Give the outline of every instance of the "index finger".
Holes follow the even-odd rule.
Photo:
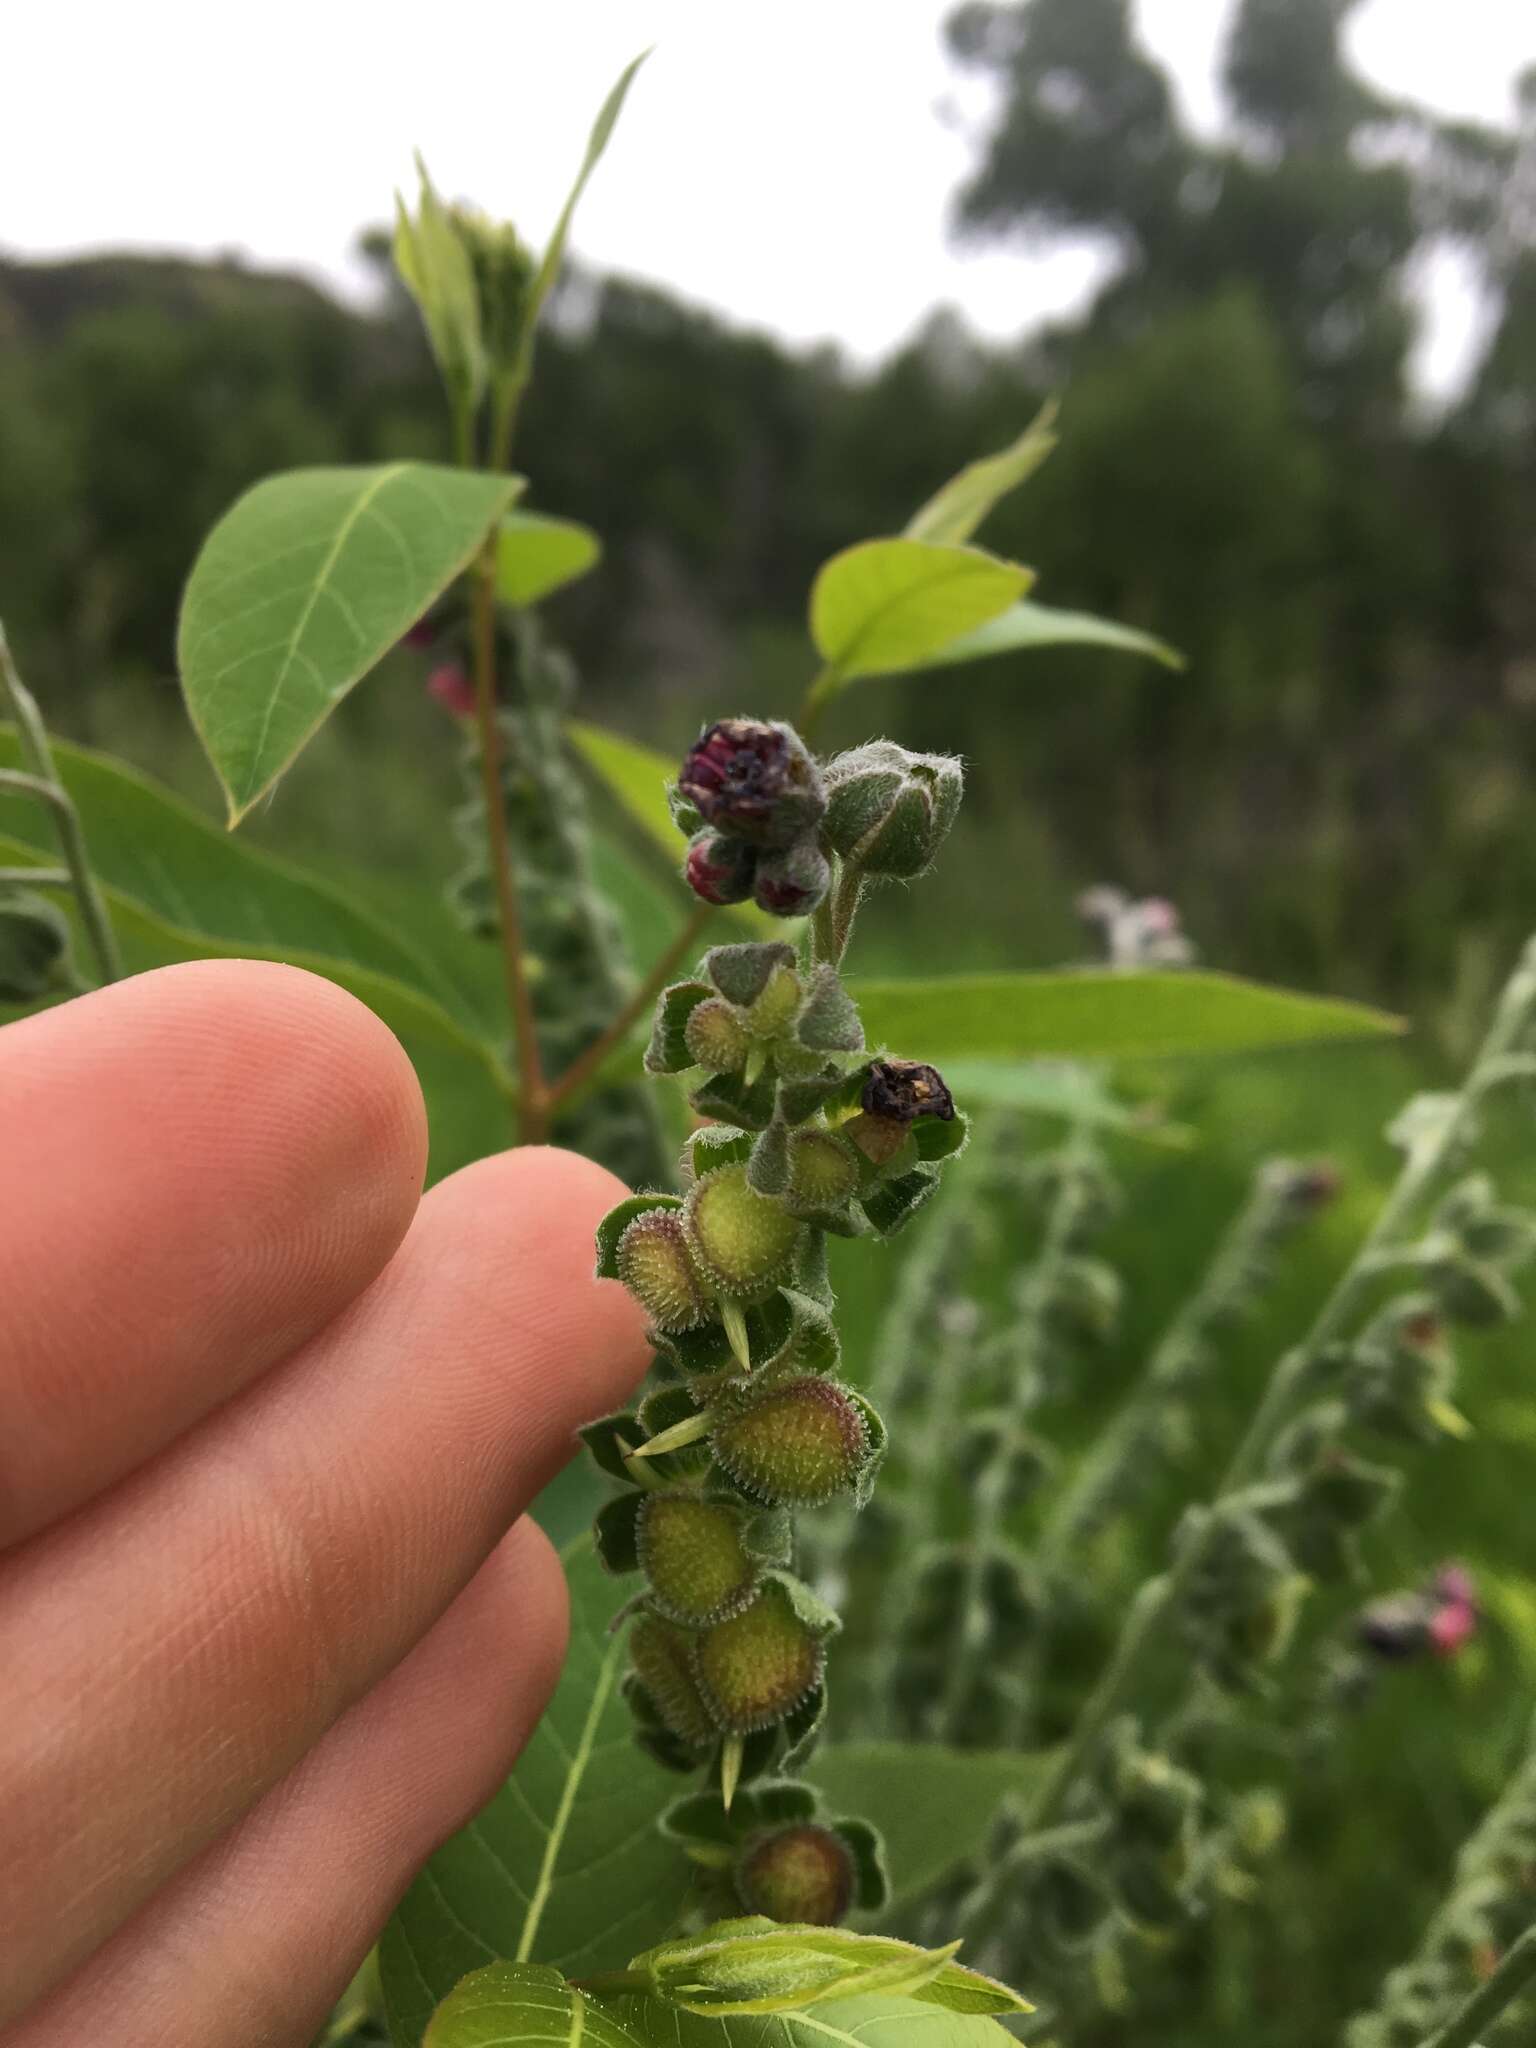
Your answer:
[[[417,1080],[399,1043],[370,1011],[329,981],[264,962],[203,962],[137,977],[0,1031],[0,1546],[17,1541],[101,1491],[307,1341],[377,1276],[402,1239],[417,1206],[425,1160],[425,1120]]]

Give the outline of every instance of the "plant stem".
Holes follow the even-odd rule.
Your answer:
[[[653,1003],[679,965],[694,948],[714,913],[710,905],[699,904],[652,966],[638,987],[596,1039],[548,1086],[545,1102],[552,1111],[595,1077],[614,1048],[618,1046]]]
[[[1287,1206],[1287,1192],[1262,1170],[1249,1196],[1225,1232],[1203,1276],[1167,1326],[1119,1410],[1096,1439],[1042,1529],[1039,1548],[1042,1563],[1057,1563],[1097,1533],[1117,1510],[1123,1513],[1149,1474],[1160,1406],[1173,1394],[1186,1394],[1202,1366],[1217,1355],[1209,1342],[1212,1324],[1243,1286],[1261,1248],[1273,1240]]]
[[[512,1022],[519,1084],[519,1129],[522,1143],[542,1142],[548,1130],[548,1099],[531,992],[526,972],[520,894],[507,831],[502,780],[503,752],[497,713],[495,637],[495,541],[493,536],[471,570],[476,713],[490,860],[496,892],[507,997]]]
[[[1379,1253],[1391,1244],[1426,1190],[1469,1137],[1483,1088],[1529,1028],[1536,1009],[1536,941],[1529,942],[1501,997],[1492,1024],[1459,1094],[1448,1103],[1439,1124],[1411,1145],[1399,1177],[1357,1253],[1336,1284],[1302,1343],[1281,1359],[1214,1496],[1215,1507],[1248,1484],[1260,1468],[1320,1352],[1346,1329],[1377,1279]],[[1028,1807],[1027,1824],[1033,1831],[1056,1819],[1106,1724],[1120,1708],[1148,1657],[1162,1639],[1161,1624],[1174,1609],[1206,1560],[1209,1533],[1191,1537],[1173,1568],[1145,1583],[1133,1602],[1107,1668],[1080,1715],[1071,1738]]]
[[[1426,2039],[1421,2048],[1476,2048],[1477,2039],[1487,2024],[1500,2016],[1536,1976],[1536,1926],[1531,1927],[1508,1948],[1492,1975],[1474,1992],[1448,2024]]]
[[[1084,1126],[1072,1125],[1061,1148],[1061,1178],[1050,1207],[1037,1255],[1019,1294],[1017,1317],[1010,1344],[1009,1413],[1017,1418],[1028,1414],[1040,1397],[1048,1321],[1055,1299],[1062,1265],[1076,1242],[1084,1217],[1084,1170],[1093,1156],[1092,1142]],[[983,1600],[986,1568],[1003,1534],[1013,1447],[1002,1438],[993,1457],[972,1480],[974,1516],[967,1540],[966,1582],[959,1604],[960,1630],[943,1695],[936,1709],[936,1725],[944,1740],[959,1740],[958,1723],[989,1648],[992,1631]]]
[[[15,720],[19,749],[30,773],[19,776],[8,771],[0,778],[0,785],[39,797],[53,812],[61,850],[84,927],[96,956],[102,984],[122,978],[122,965],[106,905],[92,872],[78,813],[59,776],[39,708],[18,673],[3,629],[0,625],[0,685]]]

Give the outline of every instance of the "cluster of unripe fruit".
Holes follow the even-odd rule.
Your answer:
[[[694,976],[662,994],[646,1063],[651,1073],[686,1075],[698,1119],[683,1154],[686,1194],[642,1193],[617,1206],[598,1231],[599,1274],[621,1280],[647,1312],[657,1356],[653,1387],[635,1412],[605,1418],[583,1433],[598,1464],[623,1487],[597,1515],[596,1546],[608,1569],[644,1578],[629,1612],[629,1698],[643,1747],[674,1770],[708,1770],[710,1789],[678,1803],[668,1824],[741,1909],[799,1922],[831,1922],[883,1895],[877,1840],[865,1824],[823,1818],[813,1792],[789,1776],[808,1751],[822,1716],[825,1650],[838,1618],[794,1572],[793,1511],[869,1494],[886,1442],[876,1410],[842,1376],[824,1255],[827,1234],[891,1236],[936,1190],[941,1164],[964,1144],[966,1125],[933,1067],[868,1055],[859,1018],[831,960],[780,942],[715,947]],[[852,759],[863,806],[858,843],[880,855],[883,819],[922,833],[924,867],[959,798],[959,767],[882,744],[819,766],[789,729],[739,720],[712,727],[685,763],[677,801],[684,825],[707,818],[690,851],[689,874],[722,837],[751,851],[756,876],[778,874],[770,855],[809,847],[826,870],[825,888],[857,891],[864,879],[856,850],[826,836],[829,807]]]

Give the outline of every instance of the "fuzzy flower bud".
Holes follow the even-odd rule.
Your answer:
[[[644,1307],[657,1329],[672,1334],[694,1328],[709,1318],[710,1301],[693,1261],[683,1222],[674,1211],[658,1209],[644,1212],[628,1224],[619,1240],[616,1255],[618,1275],[623,1284]]]
[[[687,1051],[697,1064],[714,1073],[734,1073],[745,1064],[750,1046],[748,1031],[739,1011],[721,998],[708,998],[691,1010],[684,1028],[684,1039]]]
[[[813,840],[808,837],[787,849],[766,853],[758,863],[753,894],[758,907],[773,916],[798,917],[812,913],[824,899],[831,880],[830,865]]]
[[[712,1626],[694,1642],[693,1673],[699,1692],[716,1726],[728,1734],[748,1734],[779,1722],[807,1697],[822,1677],[823,1655],[819,1633],[802,1618],[783,1585],[770,1581],[747,1609]]]
[[[856,1874],[853,1855],[844,1839],[831,1828],[808,1822],[761,1833],[749,1840],[735,1866],[734,1882],[745,1911],[792,1925],[836,1925],[844,1918],[851,1902]]]
[[[711,830],[699,832],[690,842],[683,872],[688,885],[704,902],[720,907],[742,902],[752,894],[756,862],[754,849],[741,841]]]
[[[801,1237],[801,1225],[777,1201],[757,1194],[749,1184],[745,1166],[731,1165],[706,1174],[690,1190],[683,1213],[688,1248],[699,1269],[718,1292],[744,1302],[764,1298],[788,1278]]]
[[[637,1551],[651,1588],[654,1606],[667,1618],[694,1628],[721,1619],[745,1603],[757,1581],[757,1568],[742,1542],[741,1515],[727,1503],[707,1500],[694,1493],[652,1493],[641,1499],[637,1527]]]
[[[870,1453],[869,1431],[861,1408],[845,1389],[829,1380],[808,1373],[752,1393],[716,1423],[712,1445],[718,1464],[747,1492],[771,1504],[808,1506],[820,1504],[855,1487]]]
[[[716,1727],[693,1674],[694,1638],[689,1632],[653,1613],[642,1613],[631,1630],[629,1647],[633,1668],[664,1726],[676,1737],[695,1748],[708,1748],[716,1738]]]
[[[827,802],[818,768],[799,736],[788,725],[740,718],[717,721],[704,731],[684,761],[678,780],[678,791],[715,830],[759,847],[786,848],[809,835],[818,824]]]
[[[963,789],[963,769],[957,757],[912,752],[883,739],[835,757],[826,770],[828,800],[824,831],[828,844],[868,875],[911,879],[929,868],[957,813]]]

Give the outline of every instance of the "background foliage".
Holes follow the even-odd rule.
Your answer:
[[[1047,1419],[1065,1444],[1084,1444],[1191,1280],[1261,1154],[1329,1152],[1344,1172],[1344,1197],[1307,1235],[1258,1325],[1233,1338],[1207,1421],[1213,1467],[1261,1371],[1345,1257],[1390,1165],[1380,1126],[1470,1028],[1536,907],[1536,853],[1526,820],[1536,682],[1536,92],[1504,133],[1482,132],[1382,100],[1342,59],[1340,0],[1243,0],[1226,57],[1227,128],[1212,141],[1190,135],[1122,0],[962,7],[953,52],[996,81],[999,114],[958,206],[967,233],[1105,236],[1120,268],[1082,321],[983,349],[947,314],[872,374],[742,333],[635,281],[576,277],[562,287],[520,453],[541,507],[588,521],[605,536],[604,568],[551,608],[588,677],[583,710],[670,752],[722,707],[788,712],[805,683],[799,616],[815,566],[859,534],[894,531],[947,473],[1007,439],[1050,391],[1063,397],[1062,448],[988,535],[1037,565],[1052,602],[1098,610],[1160,634],[1189,655],[1182,674],[1088,650],[1006,658],[941,683],[886,683],[833,713],[839,740],[887,722],[909,742],[960,749],[973,763],[973,800],[921,904],[953,970],[1058,962],[1079,950],[1070,892],[1104,876],[1173,896],[1214,964],[1405,1007],[1424,1028],[1409,1049],[1318,1052],[1125,1078],[1199,1137],[1189,1152],[1111,1141],[1127,1199],[1104,1247],[1128,1283],[1125,1331]],[[440,457],[439,400],[415,314],[386,280],[375,312],[345,310],[298,281],[215,266],[112,257],[52,266],[0,262],[0,549],[7,625],[56,726],[118,752],[212,805],[172,684],[175,608],[202,533],[255,478],[292,465]],[[1476,1566],[1493,1619],[1473,1652],[1397,1675],[1299,1784],[1289,1853],[1218,1944],[1181,1946],[1151,1978],[1135,2021],[1138,2043],[1327,2040],[1408,1947],[1442,1889],[1453,1851],[1519,1749],[1536,1663],[1528,1475],[1536,1428],[1521,1330],[1471,1346],[1464,1400],[1480,1438],[1445,1451],[1374,1542],[1377,1578],[1406,1584],[1451,1552]],[[405,656],[341,711],[251,826],[254,850],[188,818],[242,873],[268,849],[317,859],[378,906],[377,926],[276,869],[260,878],[290,952],[341,957],[409,1043],[434,1095],[438,1171],[475,1150],[500,1097],[463,1042],[493,1004],[493,966],[443,926],[437,895],[460,855],[441,821],[458,793],[454,736]],[[1425,418],[1406,385],[1415,266],[1448,243],[1474,258],[1490,307],[1487,344],[1467,388],[1442,417]],[[134,871],[133,783],[94,794],[95,848],[134,965],[244,940]],[[640,958],[669,930],[665,898],[613,838],[600,857]],[[875,1331],[890,1272],[865,1260],[841,1274],[849,1330]],[[907,964],[904,898],[877,900],[862,966]],[[545,1506],[562,1536],[586,1519],[591,1493],[577,1474]],[[993,1251],[985,1285],[998,1299],[1029,1244],[1024,1231]],[[102,781],[91,755],[66,754],[71,782]]]

